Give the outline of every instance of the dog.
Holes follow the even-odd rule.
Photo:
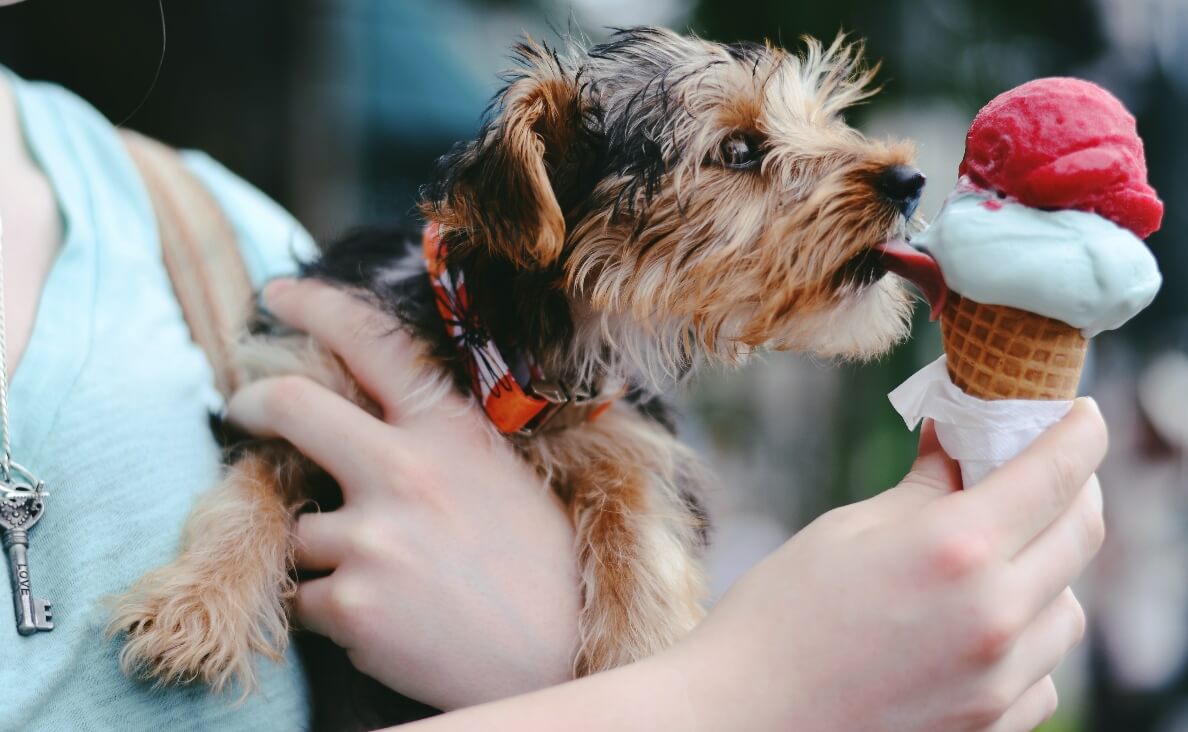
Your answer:
[[[860,45],[840,37],[827,46],[809,38],[798,55],[770,45],[713,43],[655,27],[618,30],[601,45],[567,41],[562,52],[527,38],[515,48],[516,67],[495,97],[477,136],[446,154],[419,207],[426,226],[413,237],[362,233],[329,246],[302,273],[356,293],[395,315],[423,351],[420,371],[408,375],[406,413],[433,409],[444,393],[458,389],[554,488],[574,521],[581,588],[580,642],[572,670],[579,677],[649,656],[680,639],[702,619],[705,584],[699,558],[708,528],[701,497],[708,481],[694,454],[677,439],[663,392],[707,364],[740,364],[759,351],[796,349],[828,357],[867,359],[886,351],[907,336],[912,299],[903,281],[881,268],[875,246],[906,233],[925,179],[913,167],[911,143],[870,140],[844,122],[843,111],[875,93]],[[141,578],[116,604],[110,629],[125,636],[120,660],[127,672],[166,682],[204,682],[214,689],[254,686],[254,654],[280,658],[289,636],[286,606],[294,591],[292,531],[297,507],[315,496],[326,475],[284,441],[248,441],[234,448],[222,483],[200,499],[187,524],[179,558]],[[373,411],[374,407],[330,352],[261,316],[237,350],[242,382],[289,373],[311,378]]]

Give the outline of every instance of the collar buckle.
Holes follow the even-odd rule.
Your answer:
[[[585,407],[597,395],[586,389],[571,389],[561,382],[534,376],[525,390],[529,395],[547,402],[546,406],[516,434],[528,437],[538,434],[557,417],[563,412],[570,411],[569,407]],[[583,414],[587,411],[583,409]]]

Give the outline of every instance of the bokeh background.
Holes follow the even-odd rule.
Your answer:
[[[1188,732],[1188,468],[1188,287],[1188,219],[1188,147],[1182,143],[1188,111],[1188,0],[451,0],[164,0],[165,35],[159,0],[36,0],[0,11],[0,61],[27,78],[54,80],[78,92],[111,118],[180,146],[204,149],[287,206],[321,239],[357,224],[408,214],[437,154],[473,133],[512,42],[525,32],[547,40],[575,30],[598,41],[612,25],[661,24],[721,41],[768,40],[793,48],[804,34],[830,39],[840,28],[867,40],[869,56],[882,60],[883,94],[851,112],[850,120],[870,134],[914,138],[929,183],[922,211],[933,215],[956,176],[966,127],[979,106],[1004,89],[1038,76],[1075,75],[1097,81],[1119,96],[1137,116],[1154,184],[1168,204],[1163,230],[1149,239],[1168,283],[1153,306],[1121,331],[1096,338],[1083,390],[1096,396],[1112,425],[1113,447],[1102,473],[1110,532],[1106,547],[1079,591],[1092,623],[1088,641],[1061,670],[1062,711],[1046,730]],[[865,498],[897,482],[913,459],[915,440],[889,407],[885,393],[939,353],[939,334],[919,309],[914,340],[874,365],[837,365],[779,353],[734,373],[713,373],[680,394],[686,430],[722,477],[713,501],[717,522],[711,566],[716,594],[765,553],[829,507]]]

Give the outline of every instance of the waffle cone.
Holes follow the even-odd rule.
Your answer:
[[[978,303],[951,292],[941,316],[942,338],[949,374],[953,382],[967,394],[986,400],[1015,399],[1046,400],[1069,400],[1075,397],[1089,341],[1075,328],[1063,322],[1011,307]]]

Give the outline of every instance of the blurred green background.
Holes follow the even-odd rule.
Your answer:
[[[181,146],[204,149],[284,203],[323,240],[360,222],[408,213],[434,159],[454,141],[472,134],[512,43],[525,31],[548,40],[573,28],[597,41],[610,25],[661,24],[721,41],[768,39],[794,49],[804,34],[830,39],[841,29],[867,40],[868,56],[882,61],[883,93],[851,113],[850,121],[871,134],[914,138],[929,185],[922,212],[932,215],[955,180],[966,127],[976,110],[996,93],[1037,76],[1077,75],[1105,85],[1134,111],[1146,146],[1152,181],[1168,205],[1163,230],[1149,239],[1169,283],[1151,308],[1121,331],[1096,339],[1083,389],[1097,397],[1112,425],[1113,447],[1103,475],[1110,535],[1101,557],[1078,591],[1091,617],[1090,639],[1061,670],[1062,710],[1048,729],[1124,732],[1188,732],[1188,475],[1183,458],[1188,441],[1188,290],[1176,282],[1188,272],[1185,169],[1188,149],[1182,142],[1188,111],[1188,0],[834,0],[823,2],[752,0],[244,0],[164,1],[168,43],[156,85],[163,35],[157,0],[35,0],[0,14],[0,61],[26,77],[55,80],[81,94],[111,118]],[[832,506],[867,497],[897,482],[913,459],[915,440],[891,410],[885,393],[939,353],[939,335],[919,309],[914,340],[877,364],[831,365],[781,353],[737,372],[709,374],[681,395],[686,434],[708,456],[722,480],[713,499],[717,528],[710,561],[716,592],[801,526]]]

